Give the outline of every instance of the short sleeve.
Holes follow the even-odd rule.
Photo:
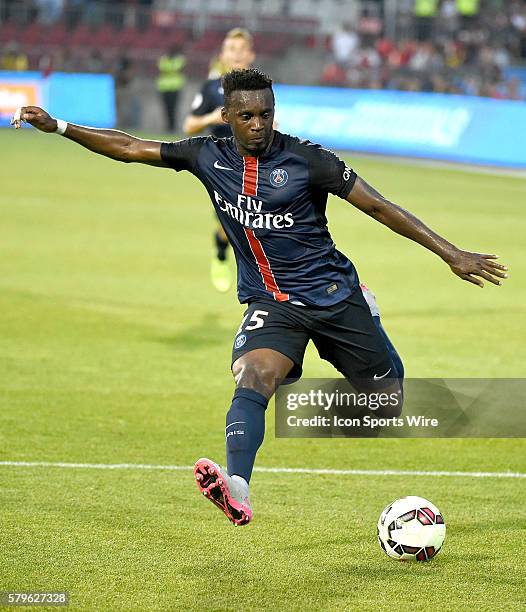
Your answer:
[[[206,81],[199,92],[195,95],[191,105],[191,114],[197,116],[202,116],[211,112],[215,110],[213,100],[210,94],[210,81]]]
[[[173,142],[163,142],[161,145],[161,159],[167,166],[177,171],[185,170],[193,172],[195,168],[198,155],[206,139],[205,137],[195,137]]]
[[[345,162],[332,152],[317,145],[310,144],[306,146],[309,150],[309,166],[310,182],[311,186],[335,195],[343,199],[347,198],[353,187],[357,176],[355,172],[345,164]]]

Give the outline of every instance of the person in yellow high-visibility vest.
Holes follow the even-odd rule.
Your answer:
[[[474,22],[478,14],[480,6],[480,0],[456,0],[456,5],[457,11],[461,17],[462,27],[465,28],[470,26],[470,24]]]
[[[416,21],[416,38],[421,41],[427,40],[431,37],[433,21],[438,12],[438,7],[439,3],[438,0],[415,0],[414,13]]]
[[[0,69],[10,71],[28,71],[28,61],[27,57],[19,48],[17,42],[10,42],[5,48],[5,52],[0,58]]]
[[[475,16],[479,10],[480,0],[456,0],[456,5],[458,13],[463,16]]]
[[[159,58],[158,64],[159,74],[157,81],[157,88],[160,93],[164,108],[168,130],[171,132],[175,131],[177,108],[179,93],[186,83],[186,78],[183,72],[186,61],[185,55],[179,54],[177,48],[172,48],[168,53]]]

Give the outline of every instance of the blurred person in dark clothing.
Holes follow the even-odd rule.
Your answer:
[[[119,126],[123,127],[134,128],[138,126],[138,121],[140,110],[138,97],[131,91],[135,74],[135,70],[132,61],[129,57],[123,55],[118,59],[116,68],[114,73],[115,81],[117,120]]]
[[[221,110],[224,105],[224,95],[221,77],[232,69],[244,69],[249,67],[253,62],[255,58],[253,47],[253,37],[246,29],[236,28],[227,33],[223,41],[219,55],[211,63],[209,77],[193,100],[191,111],[184,121],[184,131],[189,136],[197,134],[204,130],[208,130],[215,137],[228,137],[232,135],[230,126],[223,121],[221,114]],[[210,275],[213,286],[220,292],[225,292],[229,290],[232,284],[232,275],[228,264],[227,257],[229,242],[222,226],[219,224],[214,234],[215,251],[211,262]]]

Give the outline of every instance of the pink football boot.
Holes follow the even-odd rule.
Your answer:
[[[195,463],[194,474],[199,490],[226,515],[235,526],[248,524],[252,518],[252,510],[248,496],[248,488],[235,477],[229,476],[226,471],[214,462],[206,458],[201,458]]]

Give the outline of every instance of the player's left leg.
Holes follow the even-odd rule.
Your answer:
[[[369,288],[364,283],[360,283],[360,288],[365,299],[369,307],[374,322],[386,344],[388,351],[396,371],[396,377],[403,380],[404,376],[404,366],[399,354],[387,334],[381,322],[379,307],[375,296]]]

